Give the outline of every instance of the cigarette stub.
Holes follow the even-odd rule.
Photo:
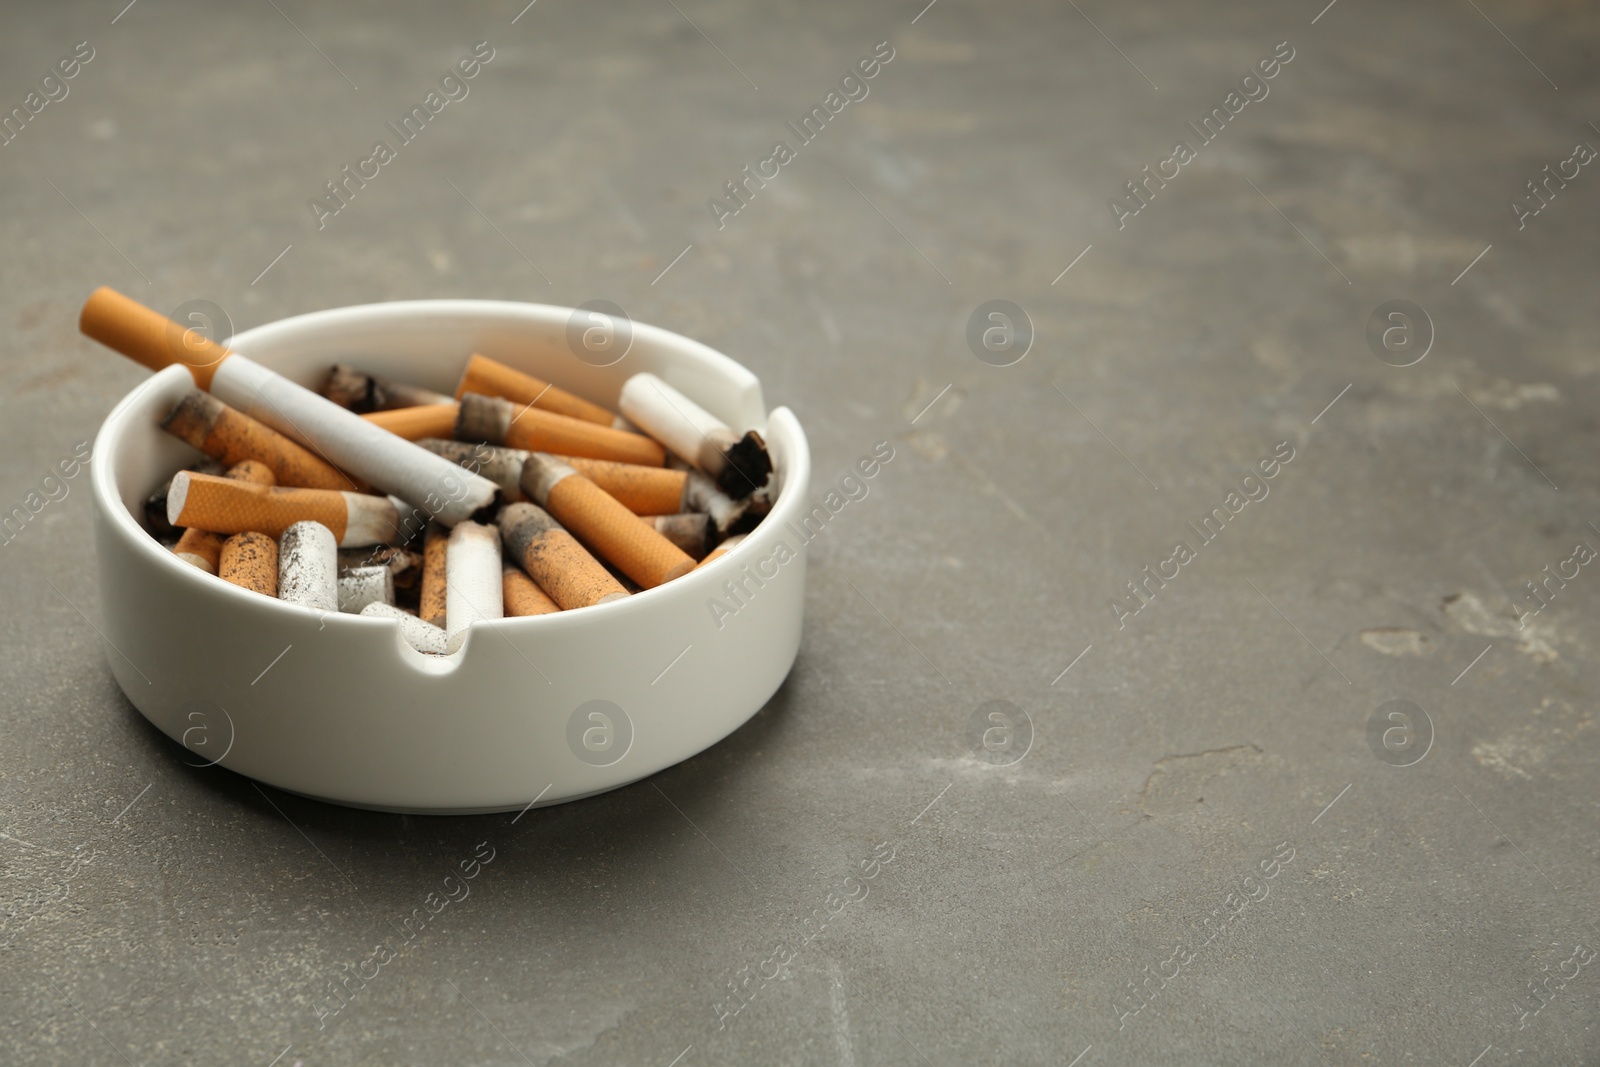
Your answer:
[[[417,441],[420,446],[465,468],[472,469],[498,486],[506,502],[518,502],[523,499],[519,485],[522,467],[528,453],[524,450],[492,445],[480,442],[470,442],[428,437]],[[447,433],[454,434],[454,426]]]
[[[628,433],[593,423],[528,407],[521,408],[501,398],[467,393],[462,396],[459,416],[454,435],[460,440],[477,441],[519,449],[618,461],[649,466],[661,466],[666,456],[661,444],[643,435]]]
[[[389,570],[395,590],[416,588],[420,581],[422,566],[421,552],[393,546],[365,546],[354,548],[341,548],[339,552],[339,573],[342,577],[361,567],[381,566]]]
[[[448,532],[435,523],[430,523],[427,529],[424,540],[419,615],[424,621],[439,627],[444,627],[446,618],[446,607]]]
[[[377,565],[346,569],[337,579],[337,597],[339,611],[349,613],[361,613],[368,604],[376,603],[393,604],[395,599],[393,575],[388,566]]]
[[[175,363],[188,367],[197,386],[239,411],[253,417],[326,458],[329,463],[386,492],[429,509],[441,521],[451,526],[494,502],[494,484],[463,470],[237,353],[233,353],[120,294],[102,287],[89,297],[80,316],[80,328],[87,335],[156,370]]]
[[[449,534],[447,562],[446,625],[448,651],[454,652],[465,640],[467,631],[474,622],[496,620],[504,617],[501,545],[499,529],[466,520],[456,525]]]
[[[365,373],[344,365],[334,365],[321,392],[330,400],[359,414],[427,405],[437,405],[451,402],[451,397],[412,385]]]
[[[220,564],[225,537],[206,528],[192,527],[184,530],[173,550],[180,559],[210,574],[220,574]],[[271,486],[274,480],[272,472],[262,463],[252,460],[245,460],[227,469],[224,478],[255,485]],[[170,482],[167,495],[163,497],[164,503],[170,495]]]
[[[647,372],[631,376],[622,388],[619,400],[623,415],[684,460],[710,476],[725,493],[735,497],[744,497],[762,486],[772,471],[771,460],[761,436],[753,430],[740,434],[660,378]]]
[[[726,539],[718,545],[700,562],[699,567],[707,566],[724,555],[744,540],[747,535],[743,534],[737,534]]]
[[[521,617],[552,613],[561,610],[559,605],[542,590],[516,564],[505,562],[502,569],[502,583],[505,617]]]
[[[278,595],[281,600],[317,610],[338,611],[337,566],[337,542],[331,530],[319,522],[302,520],[287,527],[279,539]]]
[[[710,517],[706,514],[688,513],[665,515],[641,516],[641,520],[652,527],[693,559],[698,560],[705,556],[712,545],[715,529]]]
[[[177,403],[162,422],[162,428],[202,452],[219,460],[230,467],[246,460],[255,460],[266,465],[279,485],[338,490],[363,488],[356,481],[305,448],[260,422],[229,407],[208,393],[193,389]]]
[[[401,633],[409,645],[421,652],[442,655],[447,652],[447,635],[443,629],[408,613],[397,607],[379,602],[369,603],[359,614],[367,617],[390,618],[398,620]]]
[[[683,502],[688,475],[686,471],[561,455],[562,460],[606,491],[636,515],[652,515],[678,512]]]
[[[339,491],[261,486],[189,472],[179,472],[173,479],[168,495],[168,519],[176,526],[192,527],[228,535],[253,530],[277,536],[296,523],[311,519],[331,530],[338,544],[353,546],[380,544],[396,539],[399,519],[394,505],[385,497]]]
[[[279,572],[278,545],[276,540],[260,532],[249,531],[232,535],[225,540],[221,548],[218,575],[231,583],[270,597],[277,597]]]
[[[458,403],[448,400],[442,403],[380,411],[362,415],[365,420],[409,441],[416,442],[423,438],[447,437],[453,435],[457,421]]]
[[[612,426],[615,414],[602,406],[592,403],[549,383],[474,352],[467,364],[456,390],[457,399],[469,393],[503,398],[520,407],[525,405],[608,427]]]
[[[721,491],[709,477],[697,470],[687,472],[683,493],[677,511],[689,513],[705,513],[709,516],[719,535],[726,535],[733,526],[746,515],[758,494],[736,499]]]
[[[524,495],[541,506],[575,536],[645,589],[653,588],[693,570],[696,561],[571,466],[549,455],[534,451],[525,463],[521,483]]]
[[[501,511],[498,523],[505,551],[564,611],[617,600],[629,595],[617,580],[570,534],[544,510],[531,503],[510,504]]]

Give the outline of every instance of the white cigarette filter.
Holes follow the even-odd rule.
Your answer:
[[[744,497],[764,485],[773,468],[763,440],[753,429],[741,435],[656,375],[645,372],[633,375],[622,387],[618,403],[625,417],[682,459],[711,477],[722,491],[733,497]]]
[[[414,648],[421,652],[442,655],[447,651],[447,636],[445,631],[395,606],[375,601],[363,608],[359,613],[367,617],[390,618],[399,620],[402,637]]]
[[[384,565],[347,568],[337,579],[337,595],[339,611],[360,614],[369,604],[376,603],[393,604],[395,599],[393,575],[389,567]]]
[[[284,531],[279,541],[279,599],[321,611],[338,611],[337,561],[337,543],[331,530],[316,521],[302,521],[293,524]]]
[[[465,521],[456,525],[450,533],[446,557],[446,615],[447,651],[453,652],[460,648],[473,622],[503,619],[503,584],[500,534],[496,527]]]
[[[157,371],[176,362],[188,367],[196,384],[230,406],[258,420],[375,487],[425,508],[447,526],[465,520],[495,499],[495,484],[421,448],[312,391],[303,387],[104,286],[89,296],[80,315],[81,332]]]

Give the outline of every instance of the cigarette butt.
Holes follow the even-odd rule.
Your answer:
[[[221,535],[201,529],[192,527],[184,530],[173,550],[174,554],[180,559],[198,568],[208,574],[217,575],[220,557],[225,538]]]
[[[331,530],[319,522],[301,521],[288,526],[279,539],[278,564],[278,591],[281,600],[317,610],[338,611],[337,566],[337,542]]]
[[[560,459],[588,478],[638,516],[675,513],[681,510],[688,476],[687,472],[671,470],[658,466],[646,466],[562,455]]]
[[[371,603],[382,603],[393,606],[395,598],[393,576],[388,567],[379,565],[348,569],[337,577],[337,597],[339,611],[349,613],[359,613]]]
[[[372,486],[408,501],[440,500],[438,520],[452,526],[494,502],[496,491],[492,482],[472,475],[461,476],[460,469],[242,355],[232,353],[122,295],[103,288],[90,295],[79,318],[82,332],[156,370],[175,363],[188,367],[196,385],[242,413],[255,418]]]
[[[460,440],[477,441],[519,449],[610,460],[659,467],[666,457],[662,446],[648,437],[529,407],[521,408],[504,399],[472,393],[462,395],[460,412],[454,435]]]
[[[451,530],[448,541],[446,607],[447,650],[454,652],[466,640],[466,633],[474,622],[496,620],[504,617],[501,543],[498,528],[464,520]]]
[[[679,513],[665,515],[641,516],[641,520],[652,527],[694,560],[702,559],[712,546],[715,533],[715,528],[710,516],[702,513]]]
[[[683,459],[710,476],[725,493],[738,498],[749,494],[764,485],[773,468],[763,438],[754,429],[740,434],[660,378],[647,372],[633,375],[623,386],[618,400],[624,416]]]
[[[678,511],[683,512],[702,512],[709,515],[718,535],[725,536],[746,514],[760,493],[743,498],[736,499],[723,492],[708,476],[697,470],[687,472],[684,488]]]
[[[543,453],[533,452],[524,465],[521,485],[524,495],[541,506],[600,557],[607,560],[645,589],[653,588],[693,570],[696,561],[571,466]]]
[[[168,520],[175,525],[229,534],[254,530],[278,537],[292,525],[307,520],[319,522],[333,533],[337,544],[353,546],[383,543],[395,538],[399,519],[394,505],[386,497],[329,490],[269,487],[182,471],[174,477],[168,496]]]
[[[437,405],[451,402],[451,397],[406,383],[364,373],[346,365],[334,365],[321,394],[336,403],[359,414],[427,405]]]
[[[408,613],[397,607],[379,602],[369,603],[359,614],[367,617],[390,618],[398,620],[402,636],[414,648],[421,652],[442,655],[447,651],[447,635],[443,629]]]
[[[446,608],[448,532],[436,523],[430,523],[425,534],[424,542],[419,614],[424,621],[439,627],[445,626]]]
[[[146,500],[144,506],[145,526],[152,536],[162,541],[180,538],[182,532],[170,524],[166,517],[166,502],[170,484],[170,479],[152,493]]]
[[[365,414],[361,417],[372,424],[380,426],[398,436],[413,442],[423,438],[447,437],[453,435],[457,421],[458,405],[455,401],[447,400],[442,403],[385,410]]]
[[[502,582],[505,617],[521,617],[552,613],[561,610],[559,605],[553,600],[516,565],[506,561],[502,569]]]
[[[703,568],[721,557],[744,540],[747,534],[737,534],[724,540],[718,545],[700,562],[699,567]]]
[[[568,610],[613,601],[630,595],[600,563],[544,510],[531,503],[511,504],[501,511],[498,522],[505,551],[561,609]]]
[[[615,413],[542,380],[475,352],[465,368],[455,393],[458,399],[468,392],[506,399],[517,406],[530,405],[542,410],[610,427],[615,417]]]
[[[209,394],[196,389],[188,393],[175,405],[162,422],[162,428],[197,449],[231,467],[247,460],[256,460],[270,468],[276,484],[321,489],[358,489],[364,487],[322,458],[262,423],[228,406]]]
[[[422,554],[404,548],[385,545],[353,548],[341,548],[338,554],[340,577],[344,576],[359,568],[381,566],[389,571],[396,589],[415,588],[421,579]]]
[[[270,597],[277,597],[279,573],[278,544],[276,540],[260,532],[249,531],[231,535],[223,542],[217,574],[231,583]]]
[[[502,447],[479,442],[458,441],[426,436],[417,442],[420,446],[486,478],[498,486],[507,503],[523,501],[519,485],[522,467],[527,455],[525,450]],[[447,433],[454,435],[453,427]]]

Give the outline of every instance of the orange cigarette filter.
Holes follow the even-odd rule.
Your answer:
[[[535,452],[525,461],[521,484],[522,491],[600,556],[647,590],[694,570],[695,560],[586,477],[554,457]]]
[[[446,619],[447,559],[448,531],[437,523],[430,523],[425,533],[419,611],[419,618],[436,626],[443,627]]]
[[[295,522],[314,521],[327,527],[340,545],[371,545],[394,539],[399,518],[393,504],[384,497],[325,490],[268,487],[185,471],[175,475],[168,497],[168,518],[176,526],[192,527],[224,534],[258,531],[278,538]]]
[[[209,390],[216,368],[232,354],[230,350],[107,287],[99,287],[87,299],[80,315],[80,329],[82,333],[156,371],[178,362],[189,368],[197,388]]]
[[[225,540],[223,536],[205,529],[190,527],[184,531],[173,550],[176,556],[210,574],[221,574],[221,562]],[[273,474],[265,464],[254,460],[244,460],[226,471],[226,478],[251,484],[270,486],[274,484]]]
[[[532,504],[516,503],[503,509],[497,521],[505,550],[561,609],[569,610],[617,600],[629,595],[628,591],[569,533],[544,510]]]
[[[503,566],[503,591],[504,613],[505,617],[517,617],[539,615],[561,611],[560,606],[553,600],[517,566],[508,562]]]
[[[246,460],[255,460],[265,465],[272,473],[275,484],[329,490],[359,490],[367,487],[307,449],[253,418],[226,405],[208,393],[195,389],[184,396],[162,421],[162,428],[200,451],[232,467]]]
[[[278,573],[278,545],[275,539],[257,531],[248,531],[229,536],[222,545],[218,570],[219,576],[231,583],[270,597],[277,597]]]
[[[562,460],[595,483],[636,515],[660,515],[677,513],[681,505],[688,476],[687,471],[562,455]]]
[[[364,414],[363,418],[409,441],[416,441],[426,438],[451,438],[454,434],[458,413],[459,404],[453,402],[392,409]]]
[[[472,393],[462,395],[455,436],[463,441],[480,441],[528,451],[538,451],[659,467],[665,463],[665,450],[660,444],[648,437],[529,407],[521,408],[504,399]]]
[[[612,428],[615,413],[542,380],[475,352],[467,364],[455,394],[458,399],[467,392],[503,398],[519,406],[525,405]]]
[[[720,558],[744,540],[747,535],[743,534],[737,534],[726,539],[718,545],[700,562],[699,567],[704,567],[710,564],[715,560]]]

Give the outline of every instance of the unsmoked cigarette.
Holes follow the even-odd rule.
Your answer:
[[[389,618],[398,619],[401,633],[409,645],[421,652],[444,655],[447,650],[447,635],[443,629],[408,613],[397,607],[379,602],[369,603],[359,614],[368,617]]]
[[[319,522],[302,520],[287,527],[279,539],[279,570],[278,579],[279,599],[317,610],[334,611],[338,610],[337,569],[337,542],[331,530]]]
[[[465,468],[472,469],[498,486],[507,503],[523,501],[519,484],[522,467],[528,453],[524,450],[509,448],[478,442],[457,441],[427,436],[417,441],[420,446]],[[454,427],[448,432],[453,435]]]
[[[524,495],[535,502],[600,556],[648,590],[694,570],[695,560],[571,466],[547,454],[533,452],[524,465],[521,485]]]
[[[448,403],[452,398],[434,391],[362,372],[346,365],[334,365],[321,393],[334,402],[359,414],[418,406]]]
[[[446,594],[448,539],[448,532],[436,523],[429,523],[424,540],[419,616],[425,621],[435,626],[443,627],[446,619]]]
[[[218,575],[231,583],[270,597],[277,597],[279,573],[278,544],[276,540],[260,532],[248,531],[229,536],[221,547]]]
[[[737,534],[724,540],[718,545],[700,562],[699,567],[704,567],[709,565],[715,560],[720,558],[745,539],[746,534]]]
[[[206,528],[191,526],[183,531],[173,550],[175,555],[209,574],[218,575],[225,537]],[[226,470],[225,478],[249,484],[271,486],[275,480],[271,471],[264,463],[252,460],[245,460]],[[170,494],[170,481],[163,502]]]
[[[278,485],[339,490],[363,488],[355,480],[322,458],[262,423],[228,406],[209,394],[196,389],[189,392],[176,404],[162,422],[162,428],[197,449],[231,467],[247,459],[259,461],[270,469]]]
[[[560,455],[561,460],[588,478],[638,516],[676,513],[683,509],[688,472],[684,471]]]
[[[404,439],[415,442],[423,438],[447,437],[453,434],[457,423],[458,403],[447,399],[441,403],[373,412],[362,416],[366,421],[379,426]]]
[[[498,524],[506,552],[564,611],[617,600],[629,595],[619,582],[570,534],[544,510],[534,504],[520,503],[507,506],[499,515]]]
[[[519,407],[525,405],[608,427],[612,426],[616,413],[542,380],[475,352],[465,367],[455,394],[458,399],[468,392],[506,399]]]
[[[712,546],[715,530],[709,515],[693,513],[680,513],[667,515],[641,516],[641,520],[656,530],[693,559],[698,560],[704,557]]]
[[[628,433],[593,423],[528,407],[521,408],[501,398],[467,393],[462,396],[460,412],[454,435],[460,440],[479,441],[525,450],[578,456],[660,467],[666,455],[662,445],[646,436]]]
[[[553,600],[524,572],[512,562],[504,562],[502,569],[502,585],[505,617],[522,617],[552,613],[561,610],[560,606]]]
[[[168,497],[168,518],[173,524],[227,534],[256,530],[277,537],[293,524],[306,520],[315,520],[331,530],[338,544],[353,546],[379,544],[395,539],[399,518],[393,503],[384,497],[338,491],[261,486],[189,472],[180,472],[173,480]]]
[[[753,429],[741,435],[656,375],[640,372],[623,384],[619,399],[623,415],[684,460],[708,474],[723,491],[734,497],[745,496],[764,485],[772,469],[771,460],[761,436]]]
[[[466,521],[455,525],[449,536],[447,562],[446,625],[449,652],[459,648],[466,638],[466,632],[474,622],[496,620],[504,617],[501,543],[497,527]]]
[[[124,296],[102,286],[89,297],[80,316],[80,329],[87,335],[156,370],[175,363],[188,367],[197,386],[214,394],[216,398],[315,451],[337,467],[383,491],[436,510],[436,518],[451,526],[494,502],[494,484],[467,472],[395,435],[238,353],[233,353]]]
[[[337,579],[337,597],[339,611],[349,613],[359,613],[368,605],[374,603],[394,604],[394,578],[388,567],[378,565],[346,569]]]

